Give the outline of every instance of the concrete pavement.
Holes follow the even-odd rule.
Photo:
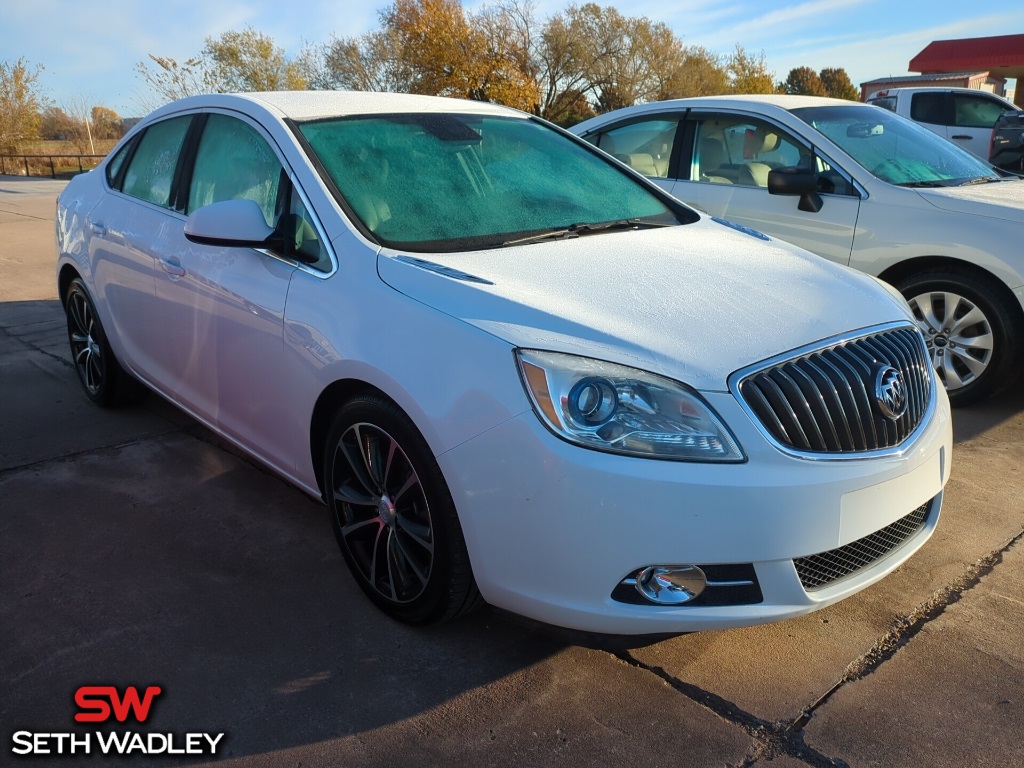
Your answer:
[[[0,763],[7,762],[15,731],[75,732],[73,691],[83,684],[162,686],[146,730],[227,733],[217,756],[228,765],[385,765],[814,766],[1014,765],[1024,762],[1024,546],[1024,391],[955,414],[956,449],[942,517],[934,538],[898,572],[847,601],[807,617],[764,627],[689,635],[643,647],[608,652],[572,645],[487,611],[441,629],[414,630],[389,621],[370,606],[345,571],[323,507],[229,449],[200,426],[154,396],[132,410],[104,411],[87,402],[69,364],[62,312],[54,299],[53,201],[63,182],[0,178],[0,693]],[[105,764],[103,755],[50,755],[28,764]],[[181,757],[154,760],[161,765],[198,762]]]

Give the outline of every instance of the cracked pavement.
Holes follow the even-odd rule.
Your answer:
[[[204,428],[155,396],[131,409],[104,412],[82,396],[69,360],[63,316],[55,299],[52,215],[61,182],[0,178],[0,565],[0,764],[7,761],[14,731],[73,732],[73,691],[82,684],[159,685],[164,689],[145,728],[159,731],[226,732],[219,763],[242,766],[536,765],[657,766],[967,766],[1024,764],[1024,389],[954,414],[956,445],[942,516],[933,539],[893,575],[844,602],[797,620],[740,630],[700,633],[635,647],[586,647],[487,610],[442,628],[418,630],[392,623],[369,605],[344,568],[323,507],[228,448]],[[103,764],[101,755],[33,757],[33,765]],[[158,764],[198,764],[185,758],[162,758]]]

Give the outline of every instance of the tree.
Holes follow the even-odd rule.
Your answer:
[[[148,97],[140,98],[140,107],[145,111],[150,111],[160,104],[189,96],[219,91],[214,76],[203,59],[199,57],[193,57],[181,63],[170,57],[161,57],[149,54],[153,69],[143,61],[136,65],[136,73],[157,95],[156,101]]]
[[[734,53],[730,56],[726,67],[730,80],[730,86],[733,93],[742,94],[768,94],[778,92],[774,80],[774,73],[768,70],[763,51],[756,56],[747,53],[743,47],[737,44]]]
[[[309,86],[296,63],[286,60],[283,49],[276,46],[272,38],[256,31],[250,26],[241,31],[227,31],[218,38],[206,37],[202,57],[212,74],[217,90],[224,92],[303,90]]]
[[[820,79],[824,87],[826,94],[832,97],[854,101],[860,101],[860,91],[854,86],[844,68],[825,68],[820,71]]]
[[[729,75],[720,56],[700,46],[686,47],[682,65],[676,69],[666,86],[664,93],[659,96],[659,100],[666,99],[725,94],[730,91]]]
[[[33,67],[23,58],[19,58],[16,62],[0,61],[0,152],[9,153],[17,153],[25,143],[38,138],[41,119],[41,112],[47,105],[47,100],[39,91],[38,78],[43,68],[40,64]]]
[[[804,66],[791,69],[782,87],[787,94],[796,95],[828,96],[825,86],[817,73],[809,67]]]
[[[122,117],[115,111],[106,107],[97,105],[92,108],[91,115],[93,134],[97,139],[103,140],[120,139],[124,134]]]

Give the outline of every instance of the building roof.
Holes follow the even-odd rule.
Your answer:
[[[948,71],[985,71],[1004,77],[1024,77],[1024,34],[963,39],[935,41],[931,43],[910,61],[908,70],[925,73],[934,73]]]
[[[924,83],[945,80],[957,80],[989,76],[989,71],[970,71],[968,72],[940,72],[923,75],[901,75],[889,76],[868,81],[861,83],[862,86],[871,85],[883,85],[895,82],[920,82]]]

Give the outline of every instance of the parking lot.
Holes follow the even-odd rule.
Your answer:
[[[194,421],[154,396],[131,410],[103,411],[86,401],[70,364],[62,310],[55,299],[53,206],[62,182],[0,178],[0,710],[6,763],[15,732],[76,732],[74,691],[81,685],[159,686],[163,689],[142,731],[225,734],[215,755],[223,765],[376,765],[823,766],[1016,765],[1024,757],[1024,389],[954,414],[955,453],[938,532],[920,552],[887,579],[841,603],[801,619],[751,629],[693,634],[646,645],[590,647],[488,610],[442,628],[414,629],[394,623],[370,606],[343,566],[324,507],[225,446]],[[26,764],[99,764],[114,757],[50,754]],[[152,758],[161,765],[205,762],[208,756]]]

